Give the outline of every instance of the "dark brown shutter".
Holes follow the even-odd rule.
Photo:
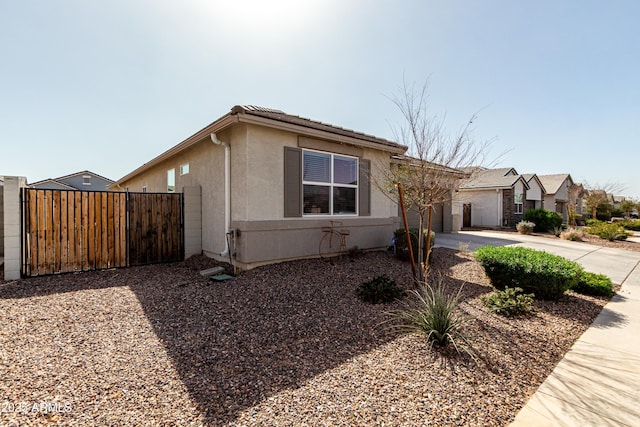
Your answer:
[[[370,160],[364,159],[360,159],[359,162],[359,216],[371,216],[371,205],[370,200],[371,195],[370,170],[371,164]]]
[[[284,217],[302,217],[302,150],[297,148],[289,147],[285,147],[284,158]]]

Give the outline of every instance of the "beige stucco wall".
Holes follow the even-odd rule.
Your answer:
[[[502,190],[493,190],[461,191],[456,195],[454,203],[457,207],[456,211],[460,214],[463,212],[462,204],[471,204],[471,226],[486,227],[497,227],[502,225]]]
[[[530,187],[528,191],[527,189],[526,196],[526,200],[539,201],[543,200],[542,199],[542,191],[540,187],[535,179],[531,179],[528,183]]]
[[[337,220],[350,229],[349,245],[367,249],[388,247],[394,227],[397,226],[397,205],[371,183],[371,215],[367,217],[349,216],[284,218],[284,146],[298,147],[298,134],[249,124],[236,124],[231,128],[218,134],[218,138],[230,145],[231,167],[231,228],[240,232],[231,251],[236,253],[238,266],[248,268],[269,262],[314,256],[318,255],[318,244],[322,234],[321,228],[328,225],[330,220]],[[176,168],[176,192],[187,186],[200,186],[202,190],[202,250],[206,255],[217,257],[225,249],[224,198],[224,147],[215,145],[208,138],[121,185],[123,191],[127,186],[130,191],[141,191],[144,185],[149,192],[165,192],[167,185],[167,169]],[[376,150],[364,148],[361,156],[371,161],[372,166],[389,161],[389,154]],[[189,175],[179,176],[180,165],[189,162],[190,170]]]
[[[145,185],[148,192],[167,192],[167,171],[172,168],[176,168],[176,191],[181,192],[184,187],[201,186],[202,195],[202,250],[213,253],[223,251],[225,247],[224,228],[224,147],[213,144],[208,138],[199,143],[122,184],[120,190],[127,190],[140,193]],[[180,166],[189,162],[189,174],[179,176]],[[220,139],[224,140],[230,135],[221,133]]]

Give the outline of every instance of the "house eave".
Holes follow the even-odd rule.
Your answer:
[[[175,155],[208,138],[211,133],[217,133],[238,122],[238,116],[227,114],[211,124],[197,132],[185,140],[139,167],[107,187],[113,190],[122,190],[121,184],[159,164]]]

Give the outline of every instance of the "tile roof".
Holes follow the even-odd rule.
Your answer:
[[[563,183],[568,179],[573,182],[569,174],[565,173],[563,174],[537,175],[540,181],[541,181],[548,194],[553,194],[557,193]]]
[[[371,135],[345,128],[299,116],[288,114],[280,110],[252,105],[236,105],[231,110],[231,114],[237,114],[242,113],[266,118],[300,126],[328,132],[335,134],[380,144],[392,147],[397,147],[408,148],[401,144]]]
[[[519,180],[523,178],[512,168],[484,169],[476,168],[471,177],[463,183],[460,187],[461,190],[466,190],[481,189],[494,188],[498,189],[503,188],[510,188]],[[513,172],[512,171],[517,173],[513,174],[509,172]]]

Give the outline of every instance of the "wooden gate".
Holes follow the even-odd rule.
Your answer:
[[[102,269],[181,260],[183,255],[182,206],[182,194],[99,192],[68,190],[41,190],[24,188],[22,192],[23,220],[23,276],[31,276]]]
[[[128,205],[129,219],[129,265],[138,265],[154,263],[178,261],[183,260],[182,194],[176,193],[129,193]]]

